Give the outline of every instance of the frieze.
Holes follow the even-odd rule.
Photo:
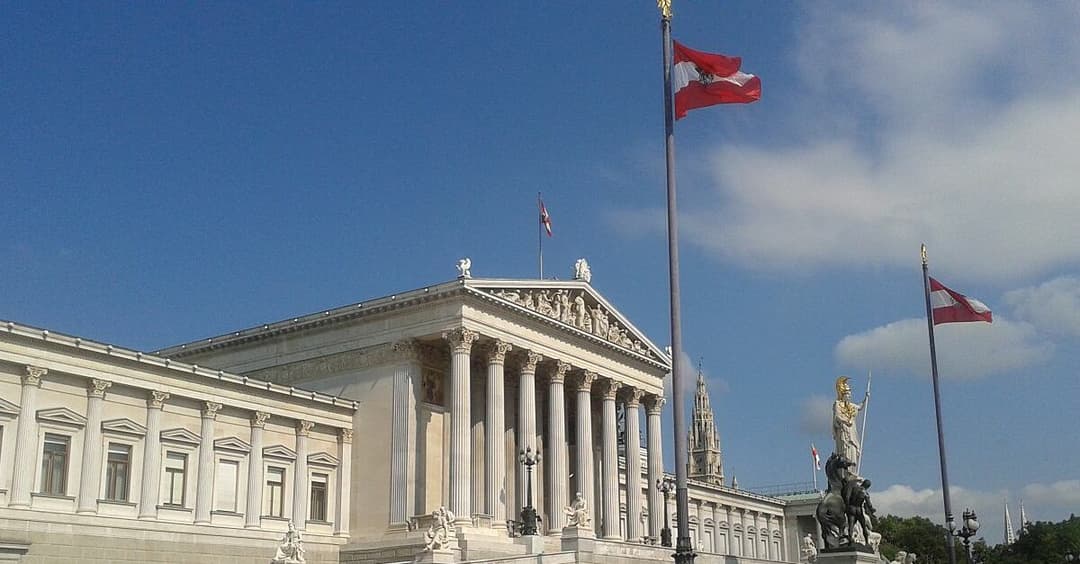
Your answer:
[[[615,315],[583,290],[560,289],[496,289],[486,290],[495,296],[575,329],[604,340],[612,344],[655,360],[657,356],[640,340],[634,338],[632,333],[615,319]]]
[[[433,355],[431,346],[410,340],[404,340],[393,343],[385,343],[362,349],[352,350],[253,371],[250,376],[284,385],[288,385],[319,378],[336,375],[352,370],[385,365],[410,360],[425,362]]]

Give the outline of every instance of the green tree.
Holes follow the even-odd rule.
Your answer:
[[[977,559],[984,564],[1064,564],[1067,551],[1080,557],[1080,518],[1072,515],[1067,519],[1058,523],[1046,522],[1037,522],[1029,524],[1012,545],[1001,544],[991,547],[977,547]]]
[[[917,553],[919,564],[943,564],[948,562],[948,555],[945,546],[947,530],[926,518],[917,516],[908,518],[887,515],[878,520],[877,530],[882,536],[881,554],[891,561],[900,550]]]

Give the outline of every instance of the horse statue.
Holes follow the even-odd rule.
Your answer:
[[[847,505],[842,494],[845,479],[849,473],[847,469],[855,464],[841,455],[833,453],[825,463],[825,472],[829,485],[828,490],[816,508],[816,517],[821,527],[825,550],[839,549],[843,545],[852,543],[851,533],[848,527]]]

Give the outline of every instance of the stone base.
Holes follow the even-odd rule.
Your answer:
[[[561,545],[563,552],[578,552],[593,553],[595,550],[595,532],[590,528],[584,528],[576,526],[569,526],[562,529]]]
[[[445,549],[438,549],[440,550],[424,551],[415,556],[414,562],[418,564],[453,564],[455,561],[455,554],[453,550]]]
[[[871,552],[848,550],[844,551],[826,552],[822,552],[818,554],[815,560],[816,564],[880,564],[880,557]]]
[[[540,554],[544,552],[544,546],[545,544],[544,537],[539,535],[527,535],[514,538],[513,540],[514,544],[522,545],[526,547],[527,554]]]

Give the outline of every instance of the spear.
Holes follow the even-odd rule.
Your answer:
[[[868,370],[868,378],[866,392],[862,409],[863,415],[863,419],[859,442],[859,458],[856,469],[856,475],[858,475],[861,468],[861,463],[863,456],[863,452],[865,448],[865,439],[869,397],[872,379],[872,372]]]

